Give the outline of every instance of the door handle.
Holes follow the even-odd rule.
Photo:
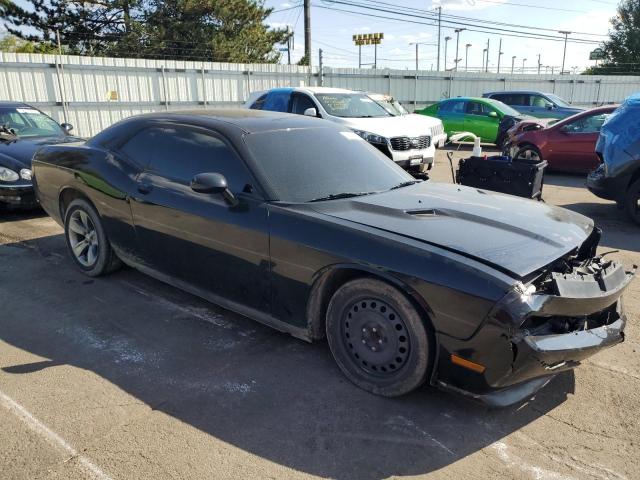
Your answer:
[[[150,193],[153,188],[151,184],[146,182],[139,182],[137,186],[137,188],[138,192],[142,194],[146,194]]]

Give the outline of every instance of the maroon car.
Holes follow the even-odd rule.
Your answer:
[[[609,115],[616,109],[616,105],[595,108],[569,117],[562,120],[546,119],[532,119],[523,121],[513,126],[508,132],[508,141],[505,149],[513,158],[542,159],[548,161],[548,169],[553,170],[572,172],[588,172],[596,168],[600,163],[595,148],[601,126]]]

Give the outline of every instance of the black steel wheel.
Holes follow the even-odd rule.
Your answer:
[[[86,274],[90,276],[99,276],[116,270],[121,266],[121,262],[116,255],[110,244],[100,218],[94,207],[86,199],[76,199],[70,203],[65,213],[65,237],[69,253],[78,267]]]
[[[426,319],[422,318],[407,297],[393,287],[381,281],[367,278],[350,281],[341,287],[332,298],[328,307],[326,328],[329,345],[338,366],[351,381],[365,390],[385,396],[396,396],[408,393],[423,383],[429,371],[430,363],[430,329]]]
[[[640,224],[640,179],[638,179],[630,186],[625,196],[625,208],[629,217],[633,220],[638,224]]]

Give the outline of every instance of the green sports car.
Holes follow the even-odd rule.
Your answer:
[[[507,130],[517,122],[523,120],[526,116],[500,101],[484,98],[462,97],[443,100],[421,110],[416,110],[417,113],[442,119],[446,134],[450,136],[455,133],[466,131],[470,132],[481,138],[481,142],[494,143],[501,146],[506,136]]]

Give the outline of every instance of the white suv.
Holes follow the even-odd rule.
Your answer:
[[[432,129],[441,125],[440,120],[420,115],[406,115],[394,116],[365,93],[342,89],[318,87],[304,87],[292,88],[288,87],[253,93],[245,104],[246,108],[293,113],[319,117],[346,126],[380,150],[399,165],[408,170],[421,172],[432,167],[435,153],[435,143],[433,139]]]

